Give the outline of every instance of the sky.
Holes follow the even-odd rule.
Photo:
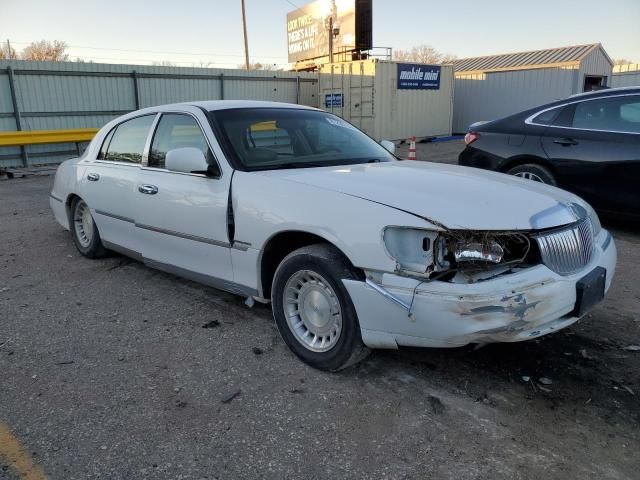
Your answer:
[[[68,44],[71,58],[80,57],[102,63],[148,63],[167,61],[184,67],[206,63],[216,67],[236,67],[243,62],[243,43],[239,0],[0,0],[0,40],[9,39],[18,52],[34,39],[61,40]],[[373,46],[408,49],[415,45],[428,44],[442,52],[467,57],[600,42],[612,58],[623,58],[640,64],[640,0],[583,0],[579,1],[561,0],[487,0],[423,1],[413,0],[373,0]],[[251,61],[287,66],[286,13],[308,2],[304,0],[245,0]]]

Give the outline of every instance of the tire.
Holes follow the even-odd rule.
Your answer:
[[[71,234],[75,245],[79,252],[85,257],[94,259],[106,256],[107,252],[102,243],[98,229],[91,215],[90,210],[85,201],[78,197],[75,197],[71,204],[69,220]]]
[[[304,362],[317,369],[327,371],[337,371],[348,367],[365,358],[369,352],[362,342],[358,318],[349,294],[343,284],[342,279],[362,280],[361,276],[351,265],[344,255],[333,246],[325,244],[314,244],[294,251],[284,258],[276,270],[273,282],[271,298],[274,320],[283,339],[289,348]],[[308,344],[315,341],[315,345]]]
[[[557,185],[555,178],[548,168],[537,164],[523,164],[509,169],[506,173],[534,181],[554,186]]]

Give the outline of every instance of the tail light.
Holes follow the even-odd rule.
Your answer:
[[[466,134],[464,138],[464,142],[467,146],[471,144],[481,137],[479,133],[471,131]]]

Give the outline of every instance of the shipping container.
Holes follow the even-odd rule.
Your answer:
[[[413,136],[422,138],[451,135],[453,108],[453,67],[449,65],[408,64],[374,59],[366,60],[327,64],[321,67],[319,75],[319,99],[320,107],[343,118],[364,131],[377,140],[405,140]]]

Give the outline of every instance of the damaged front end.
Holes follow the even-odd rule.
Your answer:
[[[520,269],[540,263],[540,256],[532,241],[532,237],[526,232],[504,232],[457,230],[436,231],[397,227],[388,227],[383,234],[384,243],[388,253],[396,262],[395,273],[406,276],[427,280],[439,280],[460,283],[471,283],[502,275],[514,269]]]
[[[401,346],[442,347],[462,346],[471,343],[516,342],[539,337],[571,325],[602,299],[609,288],[614,274],[617,254],[611,235],[586,216],[568,224],[540,229],[505,231],[484,231],[387,227],[382,234],[387,253],[395,260],[395,270],[386,272],[366,270],[366,281],[343,280],[355,305],[360,323],[363,342],[371,348],[397,348]]]

